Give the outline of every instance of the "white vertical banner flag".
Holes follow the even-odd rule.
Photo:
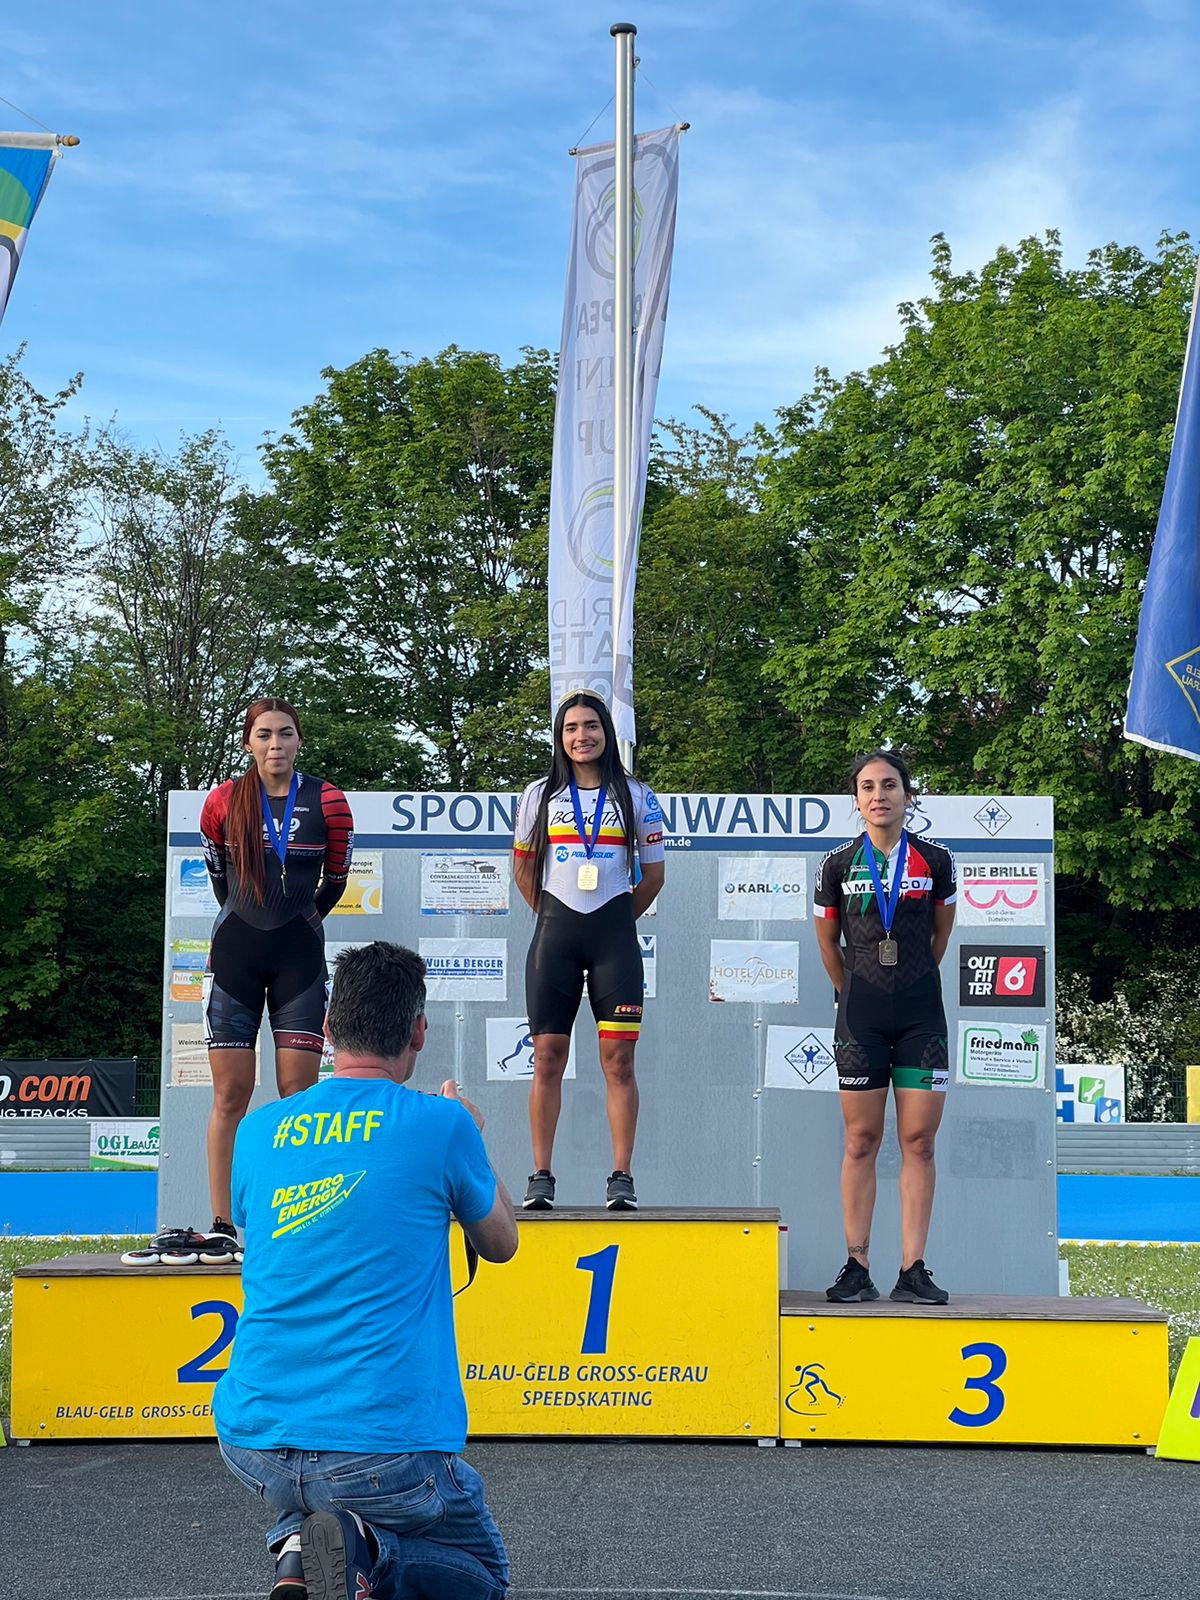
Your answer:
[[[670,128],[637,136],[634,142],[634,386],[629,529],[624,543],[625,571],[613,574],[613,320],[615,161],[611,143],[578,152],[556,401],[550,510],[548,587],[551,708],[571,689],[587,688],[603,696],[611,706],[618,737],[635,739],[632,693],[632,626],[638,540],[667,310],[676,210],[679,131]],[[617,631],[617,682],[613,683],[614,625]]]

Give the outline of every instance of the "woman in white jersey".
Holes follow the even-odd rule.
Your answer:
[[[552,1151],[572,1030],[585,983],[596,1023],[613,1157],[606,1199],[609,1209],[637,1209],[631,1164],[638,1109],[633,1057],[641,1023],[644,979],[635,921],[656,898],[664,879],[661,811],[652,791],[623,770],[611,717],[602,700],[586,691],[571,691],[560,704],[554,723],[550,774],[525,788],[517,809],[513,870],[519,890],[538,917],[526,964],[527,1013],[534,1044],[534,1075],[529,1098],[534,1171],[524,1198],[524,1208],[549,1209],[553,1204]],[[634,886],[634,846],[641,872]]]

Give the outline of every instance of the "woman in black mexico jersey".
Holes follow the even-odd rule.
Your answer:
[[[517,807],[513,872],[519,890],[538,917],[526,964],[527,1016],[534,1047],[534,1072],[529,1104],[534,1168],[523,1203],[527,1209],[550,1209],[556,1186],[550,1163],[572,1030],[585,983],[596,1023],[613,1157],[606,1199],[609,1209],[636,1209],[637,1201],[630,1169],[638,1109],[634,1056],[642,1015],[644,977],[636,921],[658,894],[664,877],[661,809],[651,789],[624,772],[608,707],[594,694],[574,690],[561,701],[554,721],[552,765],[548,776],[527,786]],[[634,883],[635,843],[641,874]]]
[[[322,1050],[326,991],[323,920],[344,893],[350,867],[353,822],[345,796],[330,783],[294,771],[302,736],[297,712],[288,702],[275,698],[256,701],[245,713],[242,743],[252,762],[242,777],[222,783],[206,797],[199,822],[205,858],[220,911],[213,928],[204,1009],[214,1095],[207,1135],[209,1183],[215,1219],[212,1233],[235,1234],[230,1222],[230,1170],[234,1137],[255,1087],[255,1049],[265,1003],[273,1035],[278,1092],[285,1097],[316,1082]]]
[[[892,752],[876,751],[857,759],[851,770],[850,791],[866,826],[863,833],[824,858],[817,873],[815,916],[820,957],[838,995],[835,1047],[844,1130],[841,1194],[848,1259],[827,1295],[834,1302],[878,1299],[868,1268],[869,1236],[876,1192],[875,1163],[882,1136],[889,1084],[894,1094],[900,1152],[901,1271],[890,1298],[914,1303],[945,1304],[949,1295],[935,1284],[923,1260],[935,1189],[934,1141],[942,1115],[949,1072],[947,1027],[937,970],[951,933],[956,895],[955,865],[949,850],[931,840],[910,838],[903,826],[913,791],[906,763]]]

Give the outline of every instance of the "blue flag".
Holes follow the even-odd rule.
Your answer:
[[[20,262],[29,227],[47,186],[57,156],[55,149],[45,147],[44,141],[39,141],[34,148],[8,146],[0,147],[0,318],[2,318]]]
[[[1196,307],[1194,302],[1172,448],[1140,616],[1124,731],[1127,739],[1200,761],[1200,358],[1195,347]]]

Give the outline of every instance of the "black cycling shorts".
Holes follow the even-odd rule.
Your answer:
[[[876,988],[863,978],[848,971],[840,994],[835,1032],[835,1054],[841,1091],[885,1089],[889,1086],[945,1092],[949,1079],[947,1027],[937,972],[931,972],[907,988],[891,993]]]
[[[537,923],[526,959],[526,998],[530,1034],[571,1034],[585,984],[601,1042],[608,1037],[637,1042],[643,1011],[644,973],[630,894],[619,894],[593,912],[580,913],[543,891]]]
[[[304,916],[298,916],[278,928],[258,930],[232,913],[221,919],[214,930],[209,959],[210,976],[204,1010],[208,1049],[255,1049],[265,1003],[276,1048],[322,1053],[326,999],[326,973],[323,932]]]

